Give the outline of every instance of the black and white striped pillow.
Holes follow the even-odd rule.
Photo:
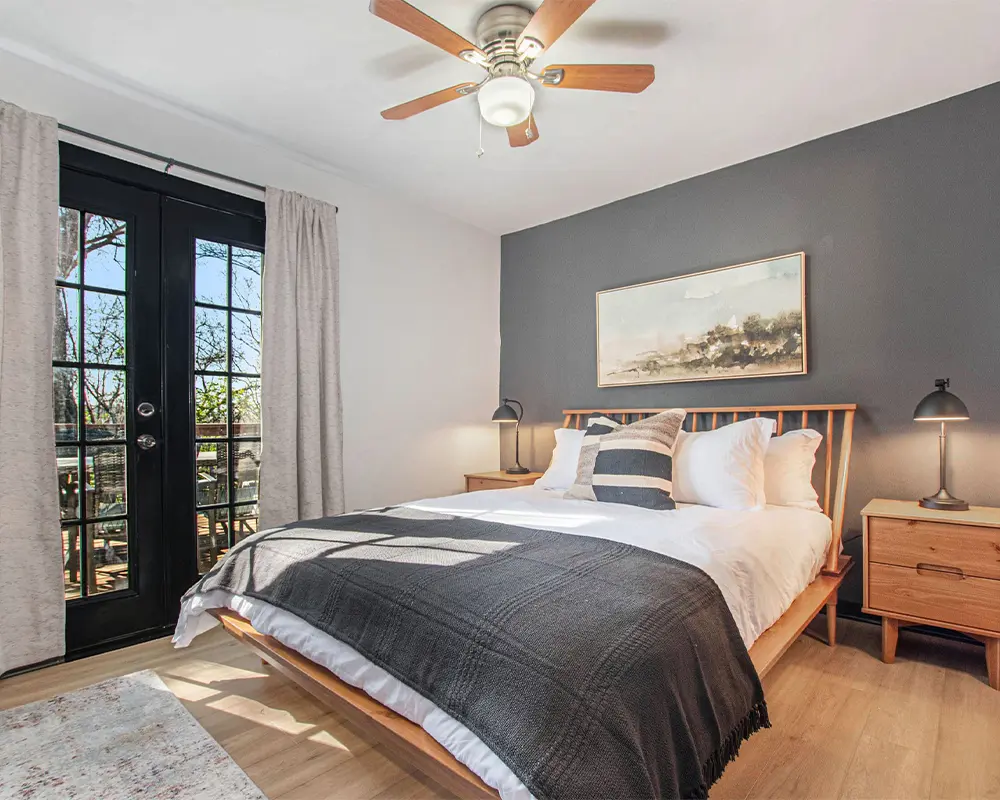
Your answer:
[[[591,417],[588,422],[588,426],[582,442],[577,468],[577,476],[573,487],[569,491],[570,496],[593,500],[597,499],[583,487],[590,486],[591,481],[601,440],[606,435],[624,426],[604,415]],[[580,487],[581,494],[574,494],[574,489]]]
[[[633,505],[658,510],[668,510],[676,507],[672,497],[672,463],[673,447],[686,414],[683,409],[673,409],[623,427],[607,417],[592,417],[581,450],[577,479],[566,496],[582,499]]]

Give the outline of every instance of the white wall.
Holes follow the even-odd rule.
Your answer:
[[[235,127],[219,125],[164,102],[139,94],[116,80],[0,51],[0,98],[81,129],[257,183],[293,190],[337,204],[341,263],[341,328],[347,506],[352,509],[456,492],[463,488],[462,473],[498,467],[498,433],[490,419],[498,399],[500,237],[350,182],[326,167]]]

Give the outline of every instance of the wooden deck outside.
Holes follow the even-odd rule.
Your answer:
[[[105,539],[97,535],[92,543],[99,562],[93,569],[93,587],[89,594],[105,593],[128,588],[128,572],[127,568],[128,548],[122,533]],[[203,573],[209,570],[216,560],[224,556],[228,550],[228,544],[220,542],[214,553],[211,544],[211,525],[205,513],[198,513],[197,518],[197,533],[199,545],[199,572]],[[71,543],[69,530],[64,528],[62,532],[63,553],[67,555],[64,561],[64,595],[67,600],[79,598],[81,593],[79,569],[70,569],[69,556],[72,546],[77,547],[79,543]],[[237,541],[255,532],[258,527],[257,517],[237,519],[236,537]],[[227,540],[228,523],[216,522],[214,526],[216,540]],[[109,546],[121,563],[106,563],[104,555]]]

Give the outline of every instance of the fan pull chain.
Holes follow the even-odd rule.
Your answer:
[[[483,119],[481,115],[479,117],[479,147],[476,152],[477,158],[481,158],[484,154],[483,141]]]

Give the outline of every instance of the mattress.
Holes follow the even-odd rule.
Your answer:
[[[814,579],[824,563],[832,534],[831,521],[820,512],[773,506],[751,511],[731,511],[683,504],[673,511],[653,511],[630,506],[566,499],[561,492],[530,487],[470,493],[406,504],[415,508],[627,543],[684,561],[704,570],[718,585],[748,649]],[[219,623],[204,611],[214,608],[229,608],[249,620],[258,631],[273,637],[419,725],[506,800],[529,800],[531,792],[483,742],[454,718],[343,643],[289,613],[254,598],[217,591],[189,598],[183,605],[173,641],[179,647],[188,645],[195,636]]]

